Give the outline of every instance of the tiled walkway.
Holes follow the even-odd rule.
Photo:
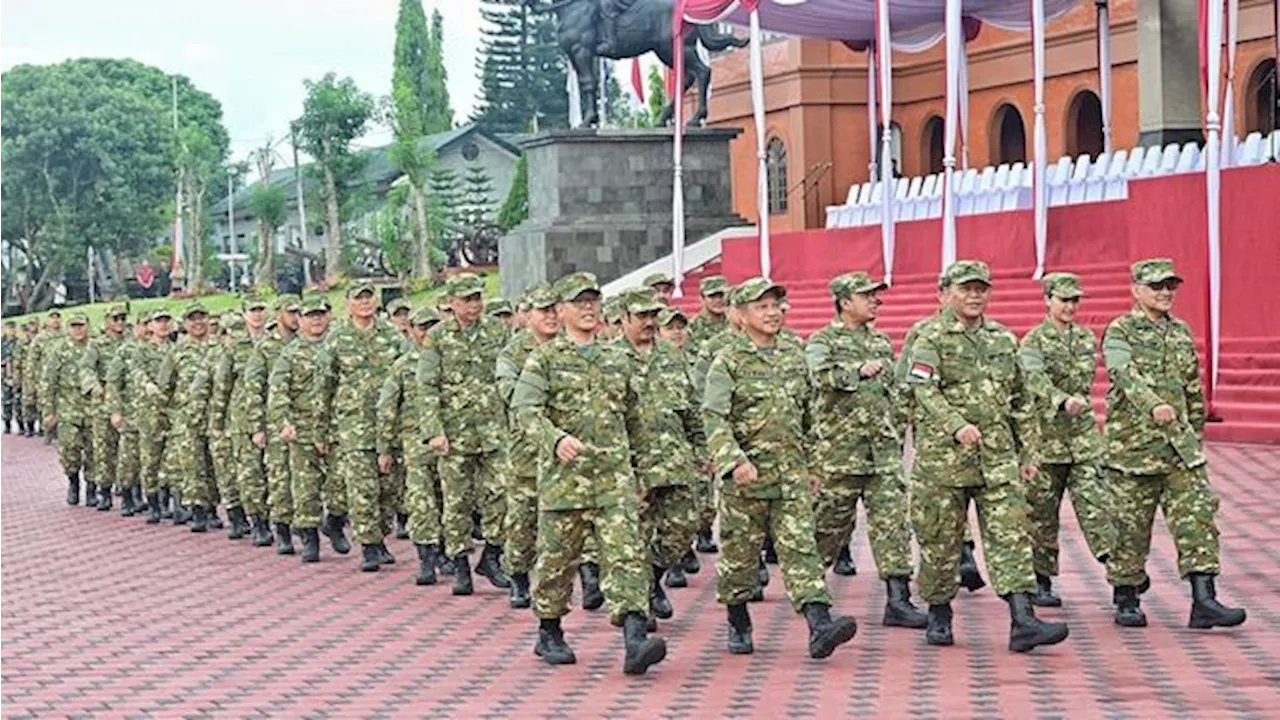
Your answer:
[[[930,649],[919,632],[879,626],[884,588],[874,577],[865,537],[857,538],[858,577],[831,579],[838,610],[857,615],[860,634],[825,663],[808,660],[804,622],[785,604],[776,567],[764,604],[753,605],[756,655],[736,658],[724,652],[723,609],[715,604],[712,555],[687,589],[671,591],[678,615],[662,627],[669,644],[668,660],[640,679],[621,675],[621,635],[601,613],[574,612],[564,624],[580,664],[552,669],[532,655],[536,624],[530,612],[508,610],[505,594],[480,582],[473,598],[453,598],[446,585],[414,587],[414,555],[407,541],[389,543],[400,563],[373,576],[357,572],[358,552],[339,558],[324,544],[321,564],[309,566],[215,532],[203,535],[67,505],[53,450],[35,440],[4,438],[2,468],[2,712],[4,717],[562,717],[875,717],[1141,718],[1280,717],[1280,449],[1218,445],[1211,450],[1212,479],[1222,499],[1223,600],[1248,607],[1249,621],[1233,631],[1186,630],[1189,591],[1178,579],[1171,543],[1161,527],[1150,567],[1155,583],[1143,601],[1152,625],[1143,631],[1113,627],[1103,572],[1089,559],[1070,512],[1065,510],[1063,609],[1040,614],[1069,621],[1072,636],[1062,645],[1021,657],[1007,653],[1007,608],[988,590],[958,599],[955,648]]]

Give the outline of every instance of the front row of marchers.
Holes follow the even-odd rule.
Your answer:
[[[952,602],[959,587],[981,588],[966,516],[975,504],[993,588],[1011,607],[1010,651],[1022,652],[1066,639],[1067,625],[1037,619],[1033,606],[1055,607],[1060,503],[1068,488],[1090,552],[1106,569],[1120,626],[1146,626],[1139,598],[1151,583],[1145,571],[1156,507],[1163,507],[1192,596],[1191,628],[1239,626],[1246,615],[1217,601],[1218,535],[1202,443],[1205,409],[1194,338],[1171,311],[1180,280],[1168,259],[1133,265],[1134,309],[1109,324],[1101,346],[1110,384],[1105,428],[1100,434],[1088,396],[1097,365],[1097,337],[1074,320],[1084,294],[1075,275],[1055,272],[1044,279],[1047,319],[1021,339],[985,316],[992,285],[986,264],[965,260],[948,267],[939,282],[940,310],[914,325],[896,361],[888,337],[874,329],[885,285],[857,271],[830,281],[837,317],[806,342],[785,329],[786,290],[761,277],[731,287],[719,276],[702,280],[702,310],[691,320],[665,304],[673,286],[664,275],[603,302],[595,277],[581,272],[530,288],[515,307],[485,309],[481,277],[452,276],[441,312],[392,303],[383,321],[372,285],[349,287],[347,317],[330,328],[323,298],[277,300],[277,331],[263,332],[264,302],[247,299],[242,316],[222,318],[222,343],[208,343],[207,313],[197,305],[183,311],[186,338],[170,344],[167,312],[152,313],[138,343],[123,345],[103,370],[82,315],[72,318],[69,336],[48,353],[41,390],[46,428],[58,430],[71,503],[77,502],[84,446],[120,449],[90,456],[108,508],[112,481],[123,490],[128,515],[137,504],[140,476],[153,522],[167,506],[158,493],[172,483],[192,512],[192,531],[218,526],[216,506],[227,506],[234,539],[252,530],[257,544],[271,544],[270,517],[280,552],[292,552],[290,530],[302,536],[304,562],[319,560],[319,527],[344,554],[348,516],[367,572],[394,560],[383,541],[392,531],[415,542],[419,560],[418,584],[434,585],[440,568],[452,575],[454,595],[473,594],[469,557],[474,537],[486,543],[476,570],[509,591],[512,607],[531,607],[540,624],[535,652],[551,665],[577,662],[561,628],[579,574],[585,608],[606,607],[625,638],[624,672],[638,674],[665,658],[666,644],[650,634],[674,611],[662,583],[681,588],[700,566],[692,548],[714,550],[709,525],[719,519],[718,598],[728,609],[728,650],[736,655],[754,652],[749,603],[763,598],[768,559],[779,562],[789,601],[808,623],[810,656],[823,659],[856,635],[855,619],[832,615],[824,568],[856,573],[847,550],[859,499],[867,508],[871,549],[887,591],[884,625],[924,629],[929,645],[952,645]],[[919,588],[927,613],[910,604],[912,530],[920,549]],[[916,458],[908,483],[901,463],[909,430]],[[121,434],[96,429],[98,414]],[[84,400],[105,398],[101,411]]]

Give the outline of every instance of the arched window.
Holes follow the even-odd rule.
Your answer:
[[[1076,95],[1069,106],[1066,119],[1066,147],[1068,155],[1074,157],[1086,154],[1095,158],[1102,153],[1105,145],[1103,136],[1101,103],[1097,95],[1089,90],[1083,90]]]
[[[925,174],[938,174],[944,171],[945,148],[944,135],[945,120],[934,115],[925,122],[921,145],[921,155],[925,163]]]
[[[1026,162],[1026,135],[1022,118],[1016,107],[1006,103],[997,108],[992,120],[990,134],[990,165],[1010,164],[1017,162]]]
[[[900,126],[895,122],[890,123],[890,141],[892,165],[892,177],[898,177],[902,176],[902,134]],[[877,140],[876,152],[877,168],[880,168],[882,149],[882,137],[878,135]],[[881,133],[883,126],[878,124],[876,133]]]
[[[780,138],[774,137],[768,141],[766,151],[766,161],[768,176],[769,214],[778,214],[786,212],[788,207],[787,186],[787,155],[785,145]]]
[[[1244,98],[1245,108],[1245,133],[1260,132],[1266,134],[1278,129],[1277,117],[1280,113],[1280,101],[1277,97],[1276,61],[1272,58],[1259,63],[1249,78]]]

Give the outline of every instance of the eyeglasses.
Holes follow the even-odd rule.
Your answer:
[[[1182,281],[1174,278],[1171,278],[1160,281],[1146,284],[1154,291],[1173,291],[1178,289],[1182,282]]]

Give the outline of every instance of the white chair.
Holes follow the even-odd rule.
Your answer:
[[[1111,157],[1104,153],[1094,161],[1085,183],[1084,202],[1098,202],[1104,199],[1106,178],[1110,169]]]
[[[1181,146],[1176,143],[1171,143],[1165,147],[1161,156],[1159,174],[1164,175],[1173,174],[1176,170],[1178,160],[1181,154]]]
[[[1126,157],[1127,151],[1123,149],[1113,155],[1112,161],[1104,181],[1102,200],[1119,200],[1127,197],[1127,176],[1129,168],[1133,166],[1132,156]]]
[[[1140,173],[1137,177],[1148,177],[1153,176],[1159,173],[1162,156],[1162,148],[1153,146],[1146,149],[1146,156]]]
[[[1016,162],[1009,169],[1003,188],[1000,192],[999,205],[998,210],[1007,211],[1017,209],[1019,193],[1023,180],[1023,175],[1027,170],[1022,162]]]
[[[920,214],[921,198],[921,194],[925,178],[921,176],[915,176],[910,181],[900,217],[905,220],[913,220],[918,218]]]
[[[864,212],[861,221],[860,225],[874,225],[880,223],[881,214],[882,182],[877,182],[872,185],[868,200],[862,207]]]
[[[1273,161],[1280,162],[1280,130],[1273,132],[1268,136],[1264,145],[1264,162],[1268,162]]]
[[[960,189],[957,195],[957,215],[969,214],[973,212],[974,198],[974,194],[977,188],[978,176],[978,172],[975,168],[970,168],[961,175]]]
[[[982,212],[996,212],[1002,210],[1004,191],[1008,188],[1010,177],[1010,164],[1002,164],[995,169],[992,186],[986,194],[982,201]]]
[[[1199,146],[1193,141],[1189,141],[1182,147],[1175,170],[1178,173],[1183,173],[1195,171],[1200,154]]]
[[[921,196],[922,213],[919,217],[923,218],[938,217],[941,213],[940,201],[943,183],[944,175],[936,174],[926,177],[922,187]]]
[[[859,183],[853,183],[848,190],[844,205],[852,205],[856,204],[860,187]]]
[[[1076,160],[1073,173],[1068,183],[1068,191],[1067,204],[1078,204],[1085,202],[1086,185],[1091,168],[1090,157],[1086,154],[1082,154]]]
[[[826,209],[826,221],[825,228],[830,229],[841,227],[839,224],[840,214],[844,206],[828,206]]]
[[[984,213],[989,211],[992,200],[996,193],[995,183],[997,168],[988,165],[980,172],[973,195],[971,213]]]
[[[1236,165],[1252,165],[1259,164],[1267,161],[1263,158],[1262,137],[1261,132],[1252,132],[1246,138],[1237,157]]]
[[[1019,192],[1019,196],[1017,205],[1019,209],[1031,208],[1034,204],[1035,164],[1031,162],[1024,173],[1023,178],[1022,186]]]
[[[1046,180],[1049,206],[1058,206],[1066,204],[1068,197],[1068,182],[1072,173],[1073,163],[1071,158],[1064,156],[1052,167],[1046,173]],[[1034,184],[1034,173],[1032,177]]]
[[[1134,147],[1129,153],[1128,160],[1124,168],[1123,177],[1130,178],[1139,176],[1145,156],[1145,152],[1146,148],[1142,146]]]

